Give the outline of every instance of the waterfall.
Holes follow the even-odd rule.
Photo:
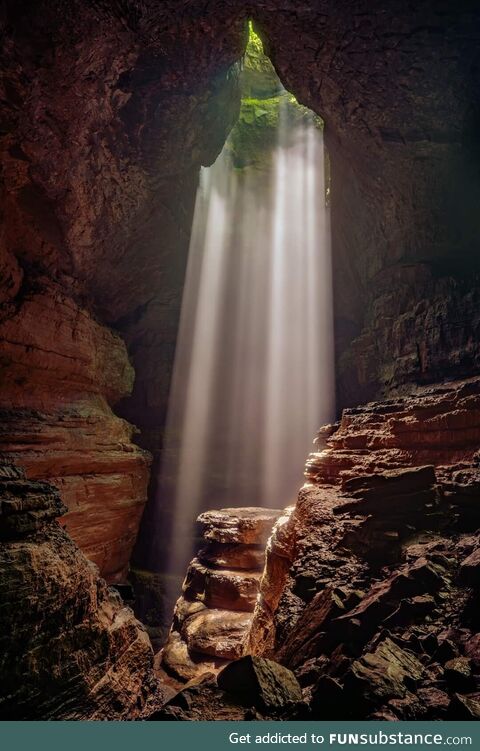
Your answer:
[[[167,422],[159,503],[169,503],[172,511],[168,568],[172,578],[172,598],[179,592],[179,581],[192,555],[194,522],[200,511],[228,506],[264,506],[280,508],[292,503],[301,484],[303,466],[317,428],[333,418],[334,404],[331,267],[328,214],[325,204],[323,132],[311,114],[302,118],[300,124],[290,125],[285,106],[281,104],[276,139],[268,169],[240,169],[234,165],[228,143],[212,167],[202,169],[196,203]]]

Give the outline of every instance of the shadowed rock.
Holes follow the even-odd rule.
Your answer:
[[[246,656],[231,663],[219,673],[217,680],[219,687],[246,705],[262,709],[281,708],[302,700],[302,692],[297,680],[292,672],[274,661],[258,657]]]
[[[55,518],[64,511],[58,491],[47,483],[28,481],[17,468],[2,466],[0,470],[0,608],[0,718],[5,719],[132,719],[162,703],[163,693],[153,671],[153,651],[146,632],[117,594],[98,578],[97,568],[88,561]]]

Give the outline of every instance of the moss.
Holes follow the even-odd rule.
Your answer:
[[[295,128],[307,120],[312,121],[319,127],[324,127],[321,119],[314,115],[305,107],[298,103],[294,96],[283,87],[270,60],[264,53],[261,40],[250,22],[249,39],[246,50],[241,77],[241,87],[242,97],[239,118],[226,143],[226,148],[235,167],[240,170],[250,167],[259,170],[267,170],[271,165],[271,156],[278,142],[280,130],[280,118],[284,119],[287,126],[281,132],[293,135]]]
[[[250,21],[249,32],[249,38],[244,58],[242,77],[242,92],[244,97],[264,98],[268,98],[277,94],[282,91],[283,87],[269,58],[264,54],[263,45],[259,37],[253,29],[252,23]]]

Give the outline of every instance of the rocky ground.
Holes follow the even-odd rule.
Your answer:
[[[145,630],[56,521],[66,511],[57,490],[49,484],[29,480],[9,463],[0,468],[0,614],[2,639],[0,711],[1,717],[65,719],[301,719],[480,719],[480,622],[478,612],[480,589],[480,377],[417,390],[410,395],[345,411],[339,424],[322,429],[306,469],[307,480],[294,507],[283,512],[248,508],[206,512],[200,518],[204,544],[190,565],[176,609],[170,640],[156,659]]]
[[[303,698],[279,709],[275,702],[249,710],[252,717],[282,716],[327,719],[480,719],[480,623],[477,610],[480,585],[480,454],[480,379],[472,379],[419,390],[413,395],[345,411],[340,424],[323,429],[317,440],[318,449],[307,461],[307,481],[300,493],[296,507],[278,518],[267,547],[266,563],[253,620],[246,631],[243,652],[269,658],[293,671],[302,688]],[[201,688],[192,684],[171,700],[163,712],[175,719],[195,719],[208,693],[225,688],[220,672],[217,686],[211,674]]]

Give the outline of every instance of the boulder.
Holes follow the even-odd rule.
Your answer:
[[[461,563],[459,576],[462,583],[475,587],[480,586],[480,547],[478,547]]]
[[[344,697],[343,688],[339,682],[330,676],[324,674],[317,682],[313,689],[310,704],[312,715],[315,719],[334,720],[341,719],[344,713]]]
[[[231,663],[218,674],[218,684],[221,689],[230,694],[243,704],[261,709],[271,709],[282,708],[301,701],[302,695],[301,688],[295,676],[290,670],[276,662],[263,658],[249,655]]]
[[[476,633],[470,638],[466,641],[465,646],[465,654],[471,661],[477,670],[480,668],[480,633]]]
[[[426,594],[424,595],[418,595],[401,601],[398,608],[392,614],[386,618],[385,623],[388,627],[407,625],[407,624],[422,621],[426,615],[430,614],[436,608],[436,603],[434,599],[431,595]]]
[[[338,595],[330,589],[326,589],[319,592],[307,606],[276,655],[280,662],[291,667],[301,664],[314,655],[316,643],[321,636],[327,622],[333,617],[344,611],[344,607]]]
[[[173,628],[180,631],[183,623],[193,616],[207,609],[203,602],[196,600],[191,601],[187,600],[183,597],[179,597],[175,605],[173,621]]]
[[[245,638],[252,619],[251,613],[235,612],[217,609],[205,609],[187,620],[182,630],[182,635],[190,652],[195,652],[231,660],[241,657],[243,653]]]
[[[450,703],[450,699],[447,693],[433,686],[423,688],[418,689],[418,697],[426,707],[427,717],[431,714],[436,715],[439,713],[446,713]]]
[[[448,713],[449,719],[460,720],[480,720],[480,693],[467,694],[467,695],[455,693],[451,700]]]
[[[455,657],[445,663],[444,670],[445,678],[450,689],[456,691],[468,690],[474,687],[472,684],[472,668],[471,661],[466,657]]]
[[[204,674],[209,673],[217,673],[219,669],[226,664],[225,660],[218,658],[210,657],[210,659],[205,659],[205,655],[190,654],[187,645],[178,632],[172,631],[162,651],[161,665],[168,673],[181,682],[187,682],[197,679]]]
[[[390,638],[386,638],[373,652],[364,655],[353,663],[344,683],[349,695],[361,697],[365,701],[374,705],[394,698],[403,699],[424,673],[424,667],[412,653],[402,649],[393,642]]]

